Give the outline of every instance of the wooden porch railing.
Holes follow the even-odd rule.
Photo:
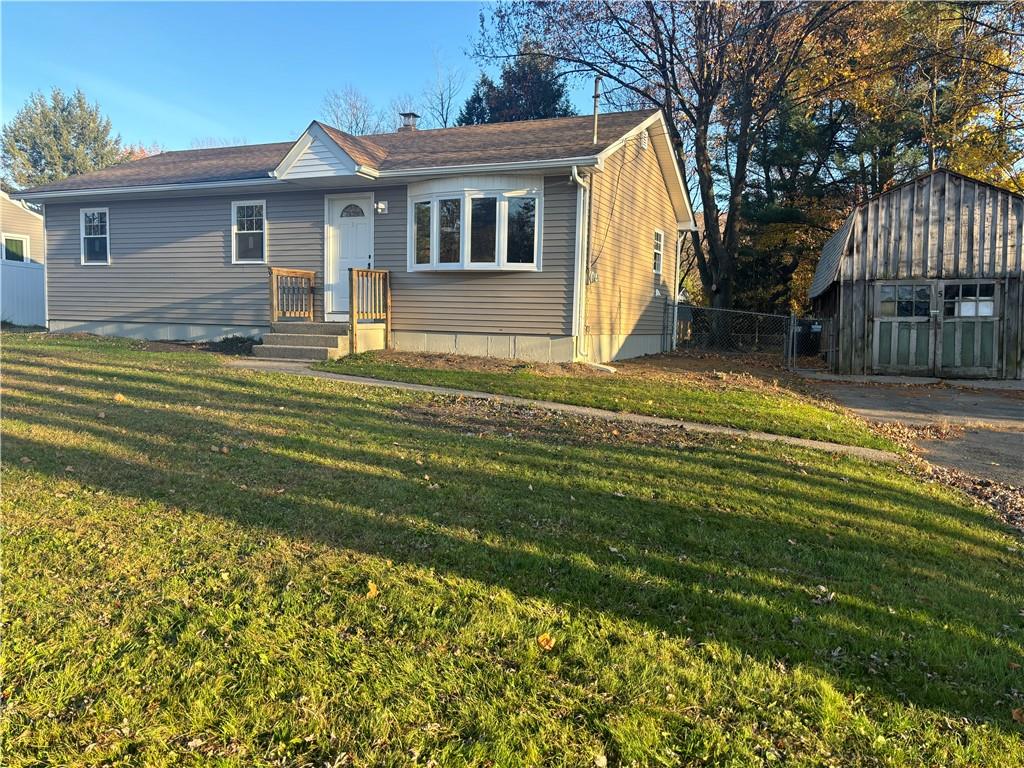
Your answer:
[[[384,322],[385,348],[391,348],[391,297],[389,271],[382,269],[360,269],[350,268],[350,349],[353,354],[358,352],[358,325],[360,321]]]
[[[281,318],[305,318],[312,322],[314,318],[315,271],[269,267],[270,283],[271,322],[275,322]]]

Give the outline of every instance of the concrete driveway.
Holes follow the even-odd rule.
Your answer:
[[[868,420],[900,423],[912,427],[948,424],[963,427],[963,435],[941,440],[921,440],[917,443],[929,462],[963,471],[975,476],[1014,486],[1024,486],[1024,392],[966,388],[946,385],[909,386],[869,383],[851,383],[819,380],[814,383],[826,394]]]

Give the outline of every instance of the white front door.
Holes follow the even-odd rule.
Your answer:
[[[373,259],[373,195],[333,196],[327,198],[327,214],[324,297],[326,321],[348,320],[350,285],[349,268],[371,268]]]

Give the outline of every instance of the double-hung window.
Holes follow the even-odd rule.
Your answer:
[[[107,208],[80,209],[81,264],[86,265],[106,265],[110,263],[109,223],[109,212]]]
[[[539,185],[516,189],[486,189],[471,189],[472,179],[466,179],[460,189],[451,184],[436,192],[427,185],[419,195],[415,187],[410,189],[409,236],[409,270],[504,270],[539,271],[541,267],[541,223],[542,195]]]
[[[653,255],[653,273],[661,276],[663,267],[664,247],[665,236],[663,231],[654,230]]]
[[[3,258],[10,261],[26,262],[30,260],[29,244],[29,240],[27,236],[8,234],[3,234],[2,244]]]
[[[242,201],[232,202],[232,263],[266,263],[266,234],[265,201]]]

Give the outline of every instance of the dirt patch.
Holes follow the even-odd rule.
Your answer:
[[[537,363],[496,358],[477,357],[449,354],[435,354],[388,351],[373,352],[374,360],[389,364],[433,370],[456,370],[489,373],[510,373],[523,371],[542,376],[578,376],[583,377],[593,375],[605,376],[610,375],[581,364],[562,363]]]
[[[243,356],[250,355],[257,340],[249,337],[231,336],[217,341],[203,342],[148,341],[140,342],[147,351],[162,352],[179,352],[185,349],[208,352],[231,356]]]

